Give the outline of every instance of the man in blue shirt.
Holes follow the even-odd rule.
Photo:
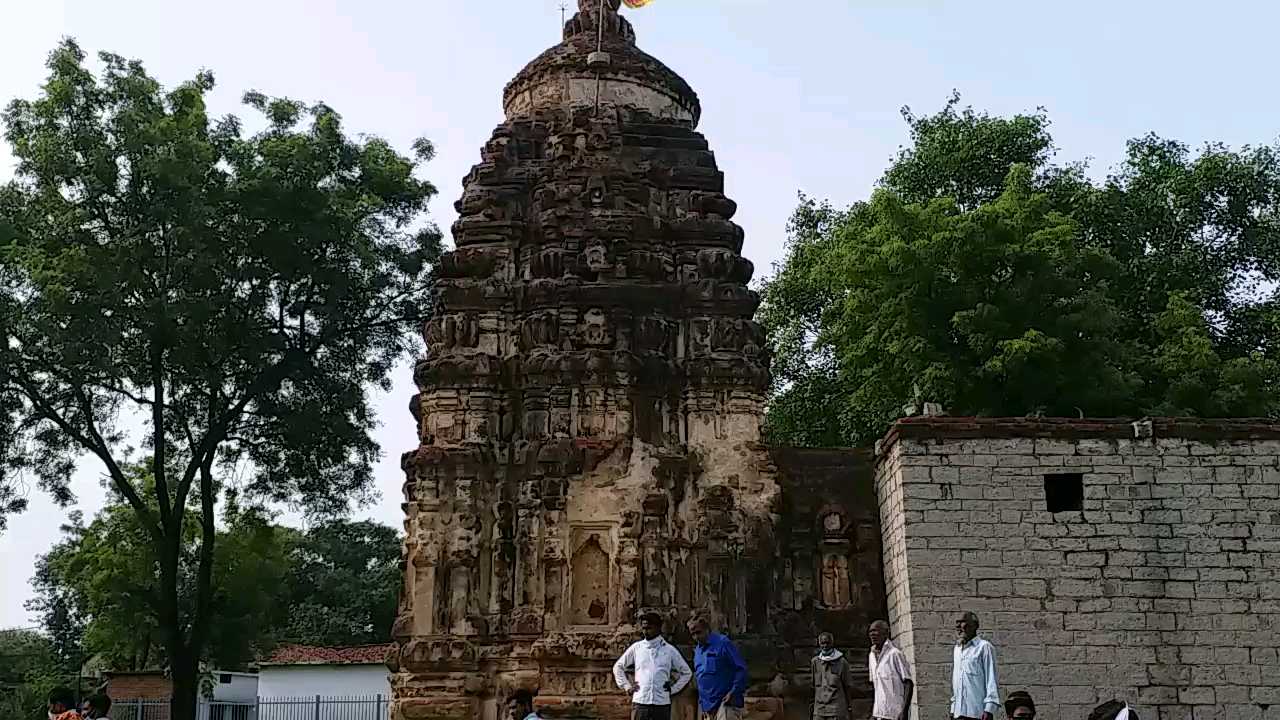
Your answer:
[[[739,720],[743,718],[744,699],[747,683],[748,673],[746,664],[738,650],[727,637],[711,632],[708,621],[704,617],[696,616],[688,622],[688,628],[696,643],[694,661],[699,697],[699,703],[703,720]]]

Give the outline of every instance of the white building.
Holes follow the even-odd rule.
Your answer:
[[[384,661],[390,645],[343,647],[321,647],[290,645],[280,647],[259,664],[257,695],[265,702],[287,699],[341,698],[388,699],[390,695],[389,672]]]

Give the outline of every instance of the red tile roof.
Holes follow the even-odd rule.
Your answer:
[[[339,665],[362,664],[380,664],[384,662],[388,651],[393,645],[387,644],[339,647],[324,647],[300,645],[285,645],[279,647],[260,663],[260,665]]]

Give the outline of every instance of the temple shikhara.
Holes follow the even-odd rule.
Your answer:
[[[1044,715],[1066,717],[1105,693],[1180,708],[1197,661],[1159,651],[1177,631],[1177,611],[1225,582],[1167,572],[1135,572],[1155,551],[1175,555],[1174,528],[1147,537],[1127,524],[1182,523],[1149,488],[1167,470],[1188,486],[1209,479],[1235,485],[1252,481],[1213,470],[1280,466],[1280,431],[1261,424],[1093,421],[912,419],[899,424],[877,449],[780,450],[762,445],[761,425],[770,369],[741,231],[708,141],[696,131],[701,109],[695,90],[665,65],[637,48],[635,32],[614,1],[583,0],[558,43],[521,70],[504,90],[505,116],[464,182],[452,251],[439,262],[435,304],[411,406],[422,444],[403,458],[406,522],[403,593],[390,661],[396,720],[494,720],[510,695],[527,690],[545,718],[629,718],[630,703],[611,680],[611,664],[636,637],[638,612],[654,609],[667,618],[668,638],[692,658],[685,620],[702,611],[740,646],[751,668],[747,718],[808,718],[807,667],[818,631],[831,630],[865,679],[867,625],[886,617],[919,674],[918,718],[945,718],[952,616],[960,608],[978,611],[1002,654],[1002,680],[1034,693]],[[1141,626],[1145,636],[1076,637],[1072,620],[1090,613]],[[1227,563],[1250,549],[1244,536],[1219,537],[1203,529]],[[1280,619],[1280,607],[1201,606],[1201,613],[1249,612]],[[1124,654],[1054,651],[1100,644],[1148,649]],[[1046,482],[1062,496],[1080,507],[1045,508]],[[678,697],[675,717],[694,718],[694,697]],[[1234,513],[1250,509],[1240,492],[1220,499]],[[1269,533],[1280,527],[1277,515],[1254,519]],[[869,716],[868,686],[854,716]],[[1269,473],[1255,480],[1274,490],[1280,478]],[[1277,622],[1263,635],[1276,646]]]

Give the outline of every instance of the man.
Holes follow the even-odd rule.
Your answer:
[[[1005,702],[1005,712],[1007,717],[1011,720],[1034,720],[1036,713],[1035,703],[1029,693],[1025,691],[1016,691],[1009,694]]]
[[[904,654],[891,640],[889,624],[883,620],[877,620],[871,624],[869,631],[871,646],[868,661],[869,675],[874,692],[873,717],[879,720],[909,720],[911,703],[914,691],[913,674]]]
[[[71,690],[65,687],[58,687],[51,691],[48,697],[48,715],[50,720],[79,720],[80,717],[76,710],[75,697]]]
[[[109,718],[110,715],[111,701],[110,697],[104,693],[91,695],[85,702],[85,708],[84,717],[93,720]]]
[[[978,637],[979,620],[975,613],[966,611],[955,620],[955,627],[957,639],[953,650],[952,693],[950,712],[952,718],[968,720],[993,720],[994,715],[1000,708],[994,649],[990,643]]]
[[[616,662],[613,669],[615,680],[620,689],[632,695],[633,720],[671,720],[671,696],[679,693],[689,682],[692,676],[690,668],[677,649],[666,642],[661,635],[662,619],[657,613],[649,612],[641,616],[641,631],[644,639],[632,644]],[[634,681],[628,677],[628,670],[634,675]]]
[[[811,660],[811,670],[814,690],[813,717],[817,720],[851,720],[849,709],[852,686],[850,665],[841,652],[835,648],[833,634],[824,631],[818,637],[819,653]]]
[[[695,671],[697,678],[701,716],[703,720],[742,720],[748,674],[747,667],[736,646],[725,636],[711,632],[709,622],[703,616],[696,616],[688,622],[688,628],[696,643],[695,652]]]
[[[539,715],[533,710],[533,694],[526,690],[517,690],[508,701],[507,708],[507,713],[503,716],[502,720],[539,720]]]

